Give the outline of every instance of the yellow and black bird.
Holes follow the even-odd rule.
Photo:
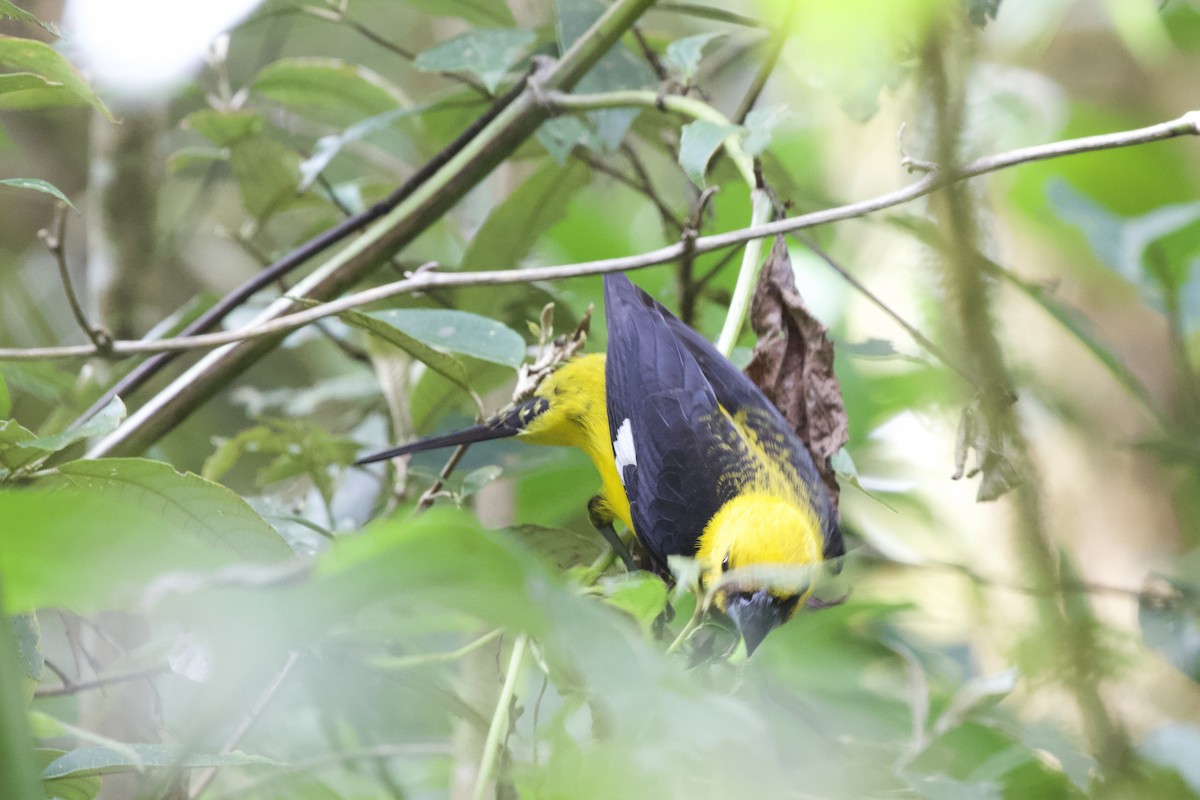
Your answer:
[[[697,558],[704,586],[715,586],[725,572],[736,568],[751,576],[716,593],[714,603],[734,621],[751,654],[773,628],[788,620],[811,593],[812,585],[784,588],[754,579],[755,567],[812,568],[845,552],[830,498],[807,450],[769,399],[706,340],[618,273],[603,278],[609,339],[607,355],[586,355],[567,362],[540,385],[532,399],[479,426],[414,442],[366,457],[359,464],[430,449],[514,436],[530,443],[573,446],[587,453],[601,475],[602,488],[588,507],[591,520],[613,544],[621,544],[611,525],[618,518],[635,534],[661,574],[668,575],[667,560],[672,554]]]

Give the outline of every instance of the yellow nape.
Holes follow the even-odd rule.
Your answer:
[[[769,492],[749,491],[727,501],[708,523],[701,537],[697,554],[705,587],[714,585],[726,570],[758,567],[808,567],[819,564],[823,559],[823,541],[818,520],[809,508],[793,499]],[[726,608],[722,592],[715,599],[719,607]],[[777,596],[786,597],[792,594],[784,591],[773,591]],[[811,584],[809,590],[801,594],[801,602],[811,593]]]
[[[602,483],[601,495],[608,510],[629,529],[633,530],[628,499],[616,470],[607,416],[605,385],[605,354],[589,354],[571,359],[542,382],[534,394],[547,400],[548,408],[519,435],[520,440],[535,444],[576,447],[587,454],[601,475]]]

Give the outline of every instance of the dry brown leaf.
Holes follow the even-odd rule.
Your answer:
[[[760,276],[751,305],[751,325],[758,339],[745,373],[779,409],[811,452],[819,472],[830,491],[836,509],[840,489],[829,460],[848,442],[848,422],[840,384],[833,371],[834,350],[826,329],[808,310],[797,290],[785,239],[777,236]]]

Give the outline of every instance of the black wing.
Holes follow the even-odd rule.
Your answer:
[[[737,443],[737,434],[720,410],[717,398],[695,359],[673,334],[659,308],[623,275],[605,276],[605,297],[609,331],[606,370],[607,408],[617,464],[630,504],[635,533],[663,569],[668,555],[693,555],[705,525],[736,489],[721,477],[730,474],[714,451],[721,441]]]

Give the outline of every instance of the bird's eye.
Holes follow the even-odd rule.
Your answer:
[[[730,567],[730,557],[727,553],[721,564],[722,571],[727,572]]]

